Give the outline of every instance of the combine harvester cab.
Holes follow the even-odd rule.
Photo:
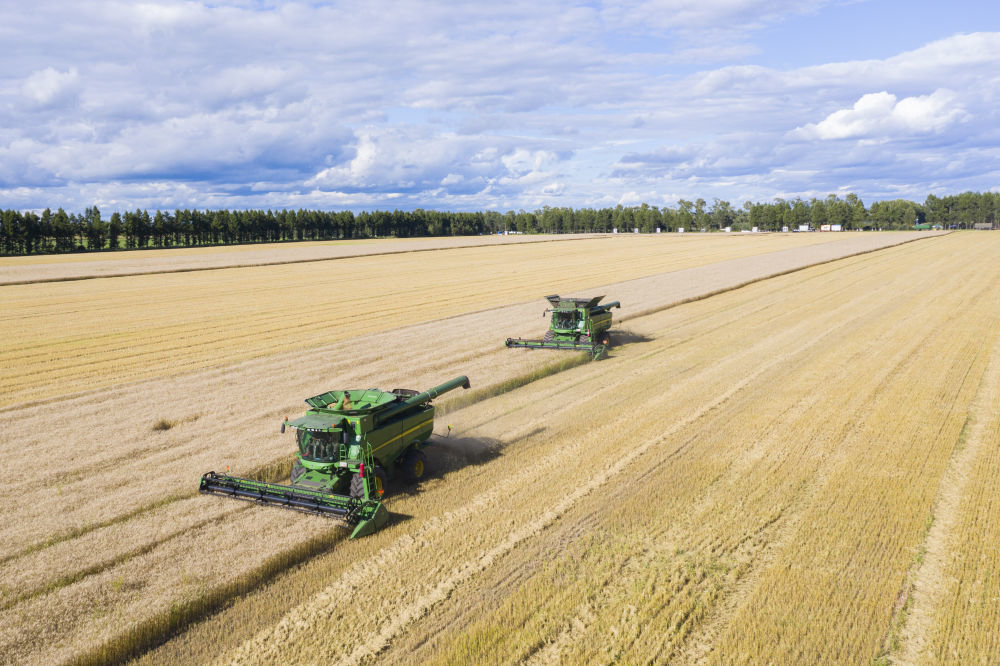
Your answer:
[[[566,298],[555,295],[545,296],[552,306],[544,312],[552,313],[549,329],[541,340],[515,338],[508,338],[505,343],[507,347],[577,350],[590,352],[594,360],[600,358],[606,350],[609,343],[608,332],[612,324],[611,308],[621,308],[619,301],[598,305],[604,296],[589,298]]]
[[[288,428],[295,430],[298,452],[288,486],[209,472],[201,477],[200,492],[223,495],[296,510],[341,518],[353,529],[351,539],[372,533],[386,524],[389,515],[382,501],[387,478],[400,475],[415,482],[423,475],[425,459],[421,449],[433,432],[434,408],[430,400],[457,387],[469,389],[468,377],[460,376],[422,393],[404,389],[385,391],[379,389],[332,391],[307,399],[310,409],[300,418],[282,423],[281,432]]]

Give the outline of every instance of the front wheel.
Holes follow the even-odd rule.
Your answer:
[[[386,494],[386,475],[384,470],[380,467],[375,467],[374,474],[372,478],[373,483],[371,499],[381,499]],[[357,472],[352,476],[349,493],[351,497],[357,499],[363,499],[365,494],[365,479],[361,477]]]

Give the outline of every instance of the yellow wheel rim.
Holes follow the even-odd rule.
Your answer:
[[[414,475],[418,478],[422,477],[424,470],[424,460],[417,460],[414,466]]]

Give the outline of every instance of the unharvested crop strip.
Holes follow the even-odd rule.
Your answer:
[[[194,310],[180,322],[168,317],[179,301],[158,290],[157,303],[163,298],[167,306],[146,313],[156,316],[155,321],[129,319],[121,324],[121,330],[111,334],[97,329],[80,332],[74,329],[50,333],[62,340],[56,346],[59,352],[38,355],[37,340],[23,339],[9,355],[24,357],[23,368],[46,361],[38,373],[10,372],[2,382],[8,387],[10,400],[19,399],[19,406],[43,404],[46,397],[55,392],[65,395],[95,385],[86,378],[120,385],[151,376],[149,369],[164,364],[172,375],[241,358],[251,358],[255,349],[264,354],[295,348],[298,343],[312,345],[317,338],[313,329],[325,327],[331,315],[345,327],[359,327],[355,336],[373,330],[370,320],[376,313],[365,307],[355,316],[344,315],[342,303],[313,304],[310,318],[296,322],[290,329],[285,318],[285,308],[277,306],[273,297],[265,309],[246,322],[241,315],[237,326],[233,308],[212,307],[202,298],[193,301]],[[662,271],[662,259],[647,252],[638,253],[645,257],[642,269],[635,273]],[[224,275],[211,281],[229,297],[237,287]],[[51,318],[55,301],[50,298],[43,307],[29,310]],[[303,269],[286,269],[292,284],[301,283]],[[115,312],[116,303],[105,299],[100,304],[101,312]],[[34,299],[17,299],[28,317],[28,306]],[[197,345],[178,345],[177,338],[196,340]],[[136,298],[135,290],[126,290],[121,296],[127,300]],[[181,279],[158,278],[156,284],[174,283]],[[473,247],[459,251],[483,255],[483,251]],[[509,254],[517,246],[507,245],[498,247]],[[426,309],[426,302],[414,311],[414,318]],[[245,348],[236,341],[241,336],[250,344]],[[407,292],[403,300],[416,297],[419,292]],[[462,309],[477,305],[472,301],[463,301]],[[233,355],[233,344],[246,352]],[[545,253],[544,248],[528,253],[533,256]],[[272,296],[281,290],[279,286],[268,290]],[[601,278],[611,279],[611,272],[604,271]],[[140,329],[143,333],[141,340],[135,336]],[[733,252],[732,256],[752,256]],[[89,364],[86,375],[79,374]],[[874,238],[881,244],[886,239]],[[265,340],[275,345],[261,344]],[[196,338],[192,328],[197,327]]]

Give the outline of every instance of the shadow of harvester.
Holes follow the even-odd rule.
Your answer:
[[[640,342],[648,342],[653,339],[646,335],[640,334],[628,329],[612,329],[609,333],[612,351],[617,346]]]
[[[455,436],[449,437],[433,436],[422,449],[426,457],[426,462],[424,474],[420,481],[408,483],[401,479],[390,480],[388,496],[414,495],[420,492],[422,484],[435,480],[444,479],[450,474],[466,467],[484,465],[502,456],[505,447],[544,431],[545,427],[539,427],[511,441],[502,441],[494,438],[480,437],[465,437]]]
[[[408,482],[398,476],[390,480],[387,496],[415,495],[420,492],[422,483],[445,478],[448,474],[466,467],[485,464],[501,456],[504,443],[499,440],[491,438],[461,437],[434,437],[421,449],[426,458],[424,473],[418,482]]]

